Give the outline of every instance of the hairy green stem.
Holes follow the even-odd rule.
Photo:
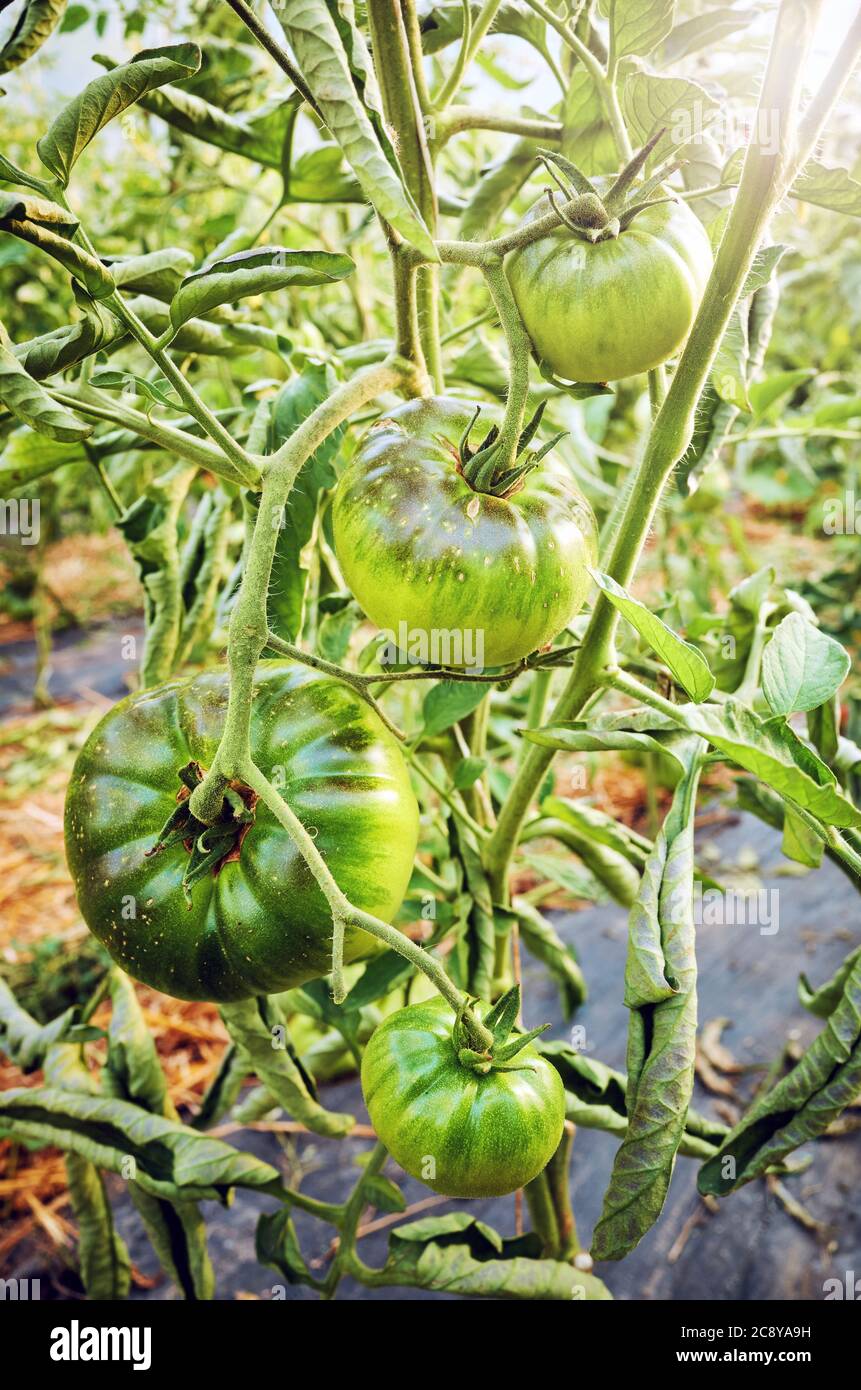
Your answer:
[[[258,465],[237,442],[191,386],[165,350],[137,316],[117,292],[105,301],[158,366],[192,416],[229,461],[244,485],[253,489],[259,487],[260,475]]]
[[[265,26],[245,0],[226,0],[229,6],[243,22],[258,42],[288,77],[303,97],[322,120],[323,118],[313,94],[290,56]]]
[[[205,824],[213,823],[219,812],[226,782],[251,760],[250,725],[256,665],[267,643],[266,598],[284,506],[304,463],[334,429],[380,394],[404,382],[406,365],[389,360],[369,367],[338,387],[327,400],[317,407],[267,461],[261,497],[238,597],[231,616],[228,643],[230,691],[224,730],[214,761],[203,782],[192,794],[190,809]]]
[[[464,0],[464,28],[456,60],[436,97],[432,101],[432,106],[435,111],[443,111],[458,90],[467,71],[487,34],[500,7],[501,0],[486,0],[474,23],[471,20],[471,10],[468,0]]]
[[[415,80],[409,37],[400,6],[389,0],[368,0],[367,11],[375,64],[386,120],[393,133],[406,184],[432,237],[436,235],[438,211],[432,162],[427,142],[424,116]],[[395,263],[395,302],[400,316],[399,337],[409,330],[414,344],[413,323],[417,325],[422,361],[417,358],[415,345],[408,354],[420,366],[425,365],[436,390],[443,386],[439,334],[438,268],[422,264],[414,275],[402,271],[398,264],[401,258],[408,264],[410,258],[407,246],[398,245],[393,251]]]
[[[200,439],[172,425],[155,421],[149,416],[133,408],[112,402],[103,404],[93,399],[79,387],[67,385],[64,390],[51,390],[52,397],[60,403],[70,406],[80,413],[124,428],[157,445],[176,456],[207,470],[230,482],[243,484],[243,479],[218,448],[205,439]]]
[[[520,434],[522,430],[529,389],[529,364],[532,344],[521,319],[501,263],[485,263],[482,268],[490,294],[498,313],[506,339],[509,363],[509,383],[505,409],[496,450],[496,474],[502,474],[514,466]]]
[[[546,143],[558,144],[562,138],[563,129],[561,123],[556,121],[522,117],[510,112],[493,112],[465,106],[452,107],[443,115],[433,118],[433,143],[437,150],[457,134],[471,130],[478,129],[517,135]]]

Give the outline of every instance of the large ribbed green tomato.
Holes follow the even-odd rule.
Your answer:
[[[334,544],[345,579],[365,612],[401,648],[425,663],[453,666],[505,667],[550,642],[572,619],[583,603],[590,583],[587,567],[595,562],[595,521],[588,504],[565,473],[542,466],[527,476],[523,487],[506,499],[473,490],[461,472],[458,446],[474,412],[468,403],[446,397],[406,402],[372,429],[338,483],[333,502]]]
[[[712,266],[711,244],[701,223],[685,203],[671,201],[646,208],[616,237],[592,243],[563,228],[510,254],[505,268],[521,317],[539,356],[560,376],[570,381],[607,382],[645,372],[664,362],[680,348],[688,334]],[[539,200],[526,215],[525,223],[550,211],[546,197]]]
[[[451,1035],[456,1016],[442,998],[405,1008],[389,1016],[374,1032],[365,1050],[361,1072],[363,1093],[374,1129],[394,1158],[408,1173],[445,1195],[468,1198],[504,1195],[525,1185],[540,1173],[560,1143],[565,1117],[564,1089],[558,1071],[529,1044],[516,1056],[513,1069],[477,1073],[460,1063]]]
[[[327,904],[288,835],[262,803],[253,804],[253,819],[223,859],[189,887],[190,906],[181,885],[189,862],[190,842],[180,840],[153,853],[166,822],[187,797],[179,777],[182,769],[210,767],[222,729],[228,698],[227,673],[217,670],[133,694],[108,712],[90,736],[75,763],[66,802],[66,852],[85,922],[119,964],[135,978],[179,998],[228,1001],[287,989],[329,972],[332,926]],[[257,766],[276,784],[310,833],[341,888],[354,904],[388,921],[399,906],[410,877],[418,836],[418,809],[399,747],[373,711],[342,683],[288,662],[264,662],[259,665],[252,718],[252,752]],[[347,932],[345,960],[373,953],[379,944],[364,932]],[[238,788],[239,805],[254,801],[247,789]]]

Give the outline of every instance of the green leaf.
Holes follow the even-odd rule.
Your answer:
[[[537,1050],[551,1062],[559,1072],[565,1089],[566,1117],[584,1128],[602,1129],[623,1139],[627,1133],[626,1076],[596,1059],[583,1053],[564,1041],[549,1040],[536,1042]],[[684,1133],[677,1152],[684,1156],[703,1158],[710,1156],[728,1132],[728,1125],[704,1117],[689,1106],[687,1113]]]
[[[820,1136],[856,1097],[861,1089],[861,953],[857,953],[843,979],[839,998],[827,1015],[826,1025],[787,1075],[757,1100],[725,1139],[717,1154],[705,1163],[698,1176],[699,1192],[722,1196],[766,1172],[802,1144]]]
[[[637,867],[642,867],[653,843],[628,826],[579,798],[566,798],[550,795],[541,802],[542,814],[561,820],[594,845],[607,847]]]
[[[291,162],[285,174],[284,202],[311,202],[318,203],[341,202],[361,203],[365,201],[361,186],[357,180],[346,172],[343,166],[343,156],[340,146],[333,143],[324,143],[304,152]]]
[[[259,109],[241,116],[227,112],[195,93],[169,84],[143,94],[137,101],[143,109],[165,121],[170,127],[205,143],[276,170],[282,170],[283,151],[303,99],[294,91],[286,98],[280,96]],[[104,54],[95,54],[93,60],[110,71],[115,71],[119,65]]]
[[[683,78],[657,76],[651,73],[634,71],[627,78],[622,89],[623,111],[636,146],[643,146],[663,127],[664,133],[650,155],[647,168],[653,168],[667,158],[674,150],[687,143],[694,133],[700,133],[718,114],[720,107],[701,85]]]
[[[589,73],[578,65],[571,74],[563,104],[563,134],[561,148],[562,154],[577,164],[587,176],[615,171],[619,165],[613,134],[595,84]]]
[[[78,1010],[73,1006],[47,1024],[41,1025],[18,1004],[11,990],[0,976],[0,1050],[18,1067],[25,1072],[33,1071],[42,1066],[48,1050],[69,1036],[78,1016]]]
[[[97,1167],[79,1154],[68,1153],[65,1162],[70,1198],[79,1229],[78,1259],[81,1278],[89,1299],[112,1300],[127,1298],[131,1284],[131,1261],[125,1244],[114,1228],[112,1211],[102,1176]],[[52,1047],[44,1061],[45,1084],[91,1096],[98,1093],[96,1079],[86,1066],[82,1047],[62,1042]]]
[[[59,262],[71,274],[82,283],[95,300],[104,297],[113,291],[114,283],[109,271],[102,263],[69,239],[77,229],[78,223],[74,216],[53,202],[33,196],[17,194],[0,190],[0,229],[27,242]]]
[[[581,900],[599,902],[606,901],[606,893],[602,885],[594,879],[591,873],[575,866],[568,858],[524,848],[522,852],[522,859],[541,877],[557,884],[574,897]]]
[[[861,959],[861,946],[852,949],[830,979],[814,991],[804,973],[799,976],[798,987],[798,997],[800,1002],[808,1011],[821,1018],[828,1018],[841,1002],[848,979]]]
[[[11,160],[0,154],[0,181],[11,183],[14,186],[25,187],[38,194],[40,198],[50,200],[51,186],[45,181],[32,176],[18,168]]]
[[[267,246],[238,253],[195,272],[184,279],[170,303],[170,319],[176,330],[190,319],[208,314],[218,306],[234,302],[241,298],[279,290],[291,286],[314,286],[335,282],[352,273],[355,268],[354,262],[344,255],[319,251],[291,251],[285,248]]]
[[[742,301],[766,286],[771,279],[777,266],[785,253],[786,247],[781,244],[772,244],[758,249],[739,295],[739,300]]]
[[[423,737],[429,738],[441,733],[473,712],[481,702],[487,692],[485,685],[480,682],[443,681],[431,686],[424,698],[422,708],[424,722]]]
[[[142,51],[131,61],[94,80],[70,103],[62,110],[47,132],[37,143],[37,151],[43,164],[63,186],[67,185],[74,163],[93,138],[107,123],[154,88],[193,75],[200,67],[201,55],[197,45],[187,43]]]
[[[522,898],[515,897],[512,906],[522,940],[530,954],[543,963],[559,987],[563,1015],[568,1020],[585,1001],[588,993],[586,981],[573,949],[562,940],[549,921],[532,905]]]
[[[274,572],[278,581],[271,585],[267,599],[269,627],[284,640],[294,641],[301,629],[308,572],[302,561],[302,552],[314,533],[320,491],[335,485],[333,464],[345,432],[342,426],[331,433],[304,465],[292,489],[283,515],[270,519],[278,528]],[[313,409],[327,399],[337,382],[332,366],[308,360],[300,376],[291,378],[281,389],[272,404],[267,448],[274,451],[289,438]],[[259,493],[249,498],[251,507],[259,506]]]
[[[36,434],[28,427],[23,426],[12,431],[0,456],[0,496],[10,496],[26,486],[66,465],[86,462],[87,457],[82,443],[71,443],[55,440],[45,435]]]
[[[820,757],[829,764],[833,763],[840,746],[839,724],[840,716],[840,704],[836,691],[833,696],[807,713],[807,728],[808,736]]]
[[[400,1189],[392,1180],[385,1176],[377,1174],[368,1179],[365,1184],[364,1191],[369,1204],[378,1210],[389,1213],[403,1213],[406,1209],[406,1200]]]
[[[390,950],[381,953],[369,961],[360,977],[347,995],[341,1007],[345,1011],[358,1011],[398,989],[412,976],[415,967],[397,952]]]
[[[276,1007],[269,1001],[264,999],[243,1001],[221,1006],[221,1013],[230,1036],[248,1062],[249,1066],[270,1093],[274,1102],[314,1133],[331,1137],[343,1137],[355,1124],[354,1116],[325,1110],[311,1094],[305,1080],[288,1047],[285,1034],[282,1046],[273,1046],[273,1028],[284,1028],[284,1021]]]
[[[685,745],[687,767],[645,867],[640,894],[630,913],[624,1001],[630,1012],[627,1058],[627,1129],[615,1160],[601,1215],[593,1236],[592,1253],[596,1259],[620,1259],[638,1244],[660,1215],[682,1139],[693,1088],[697,1021],[695,931],[693,904],[694,857],[693,832],[697,787],[706,745],[694,738]]]
[[[678,684],[697,702],[707,699],[714,689],[715,681],[705,658],[697,648],[685,641],[639,601],[630,597],[610,576],[597,571],[591,571],[592,577],[612,604],[632,625],[649,644],[668,668]]]
[[[127,392],[133,395],[140,395],[153,404],[159,404],[175,411],[180,411],[184,409],[182,402],[170,393],[169,383],[164,377],[152,382],[133,373],[122,371],[106,370],[93,373],[88,384],[98,389]]]
[[[487,760],[483,758],[470,756],[461,758],[455,766],[452,775],[453,785],[460,790],[465,790],[474,785],[487,767]]]
[[[367,105],[354,84],[354,70],[358,68],[362,87],[374,109],[379,102],[371,87],[372,70],[363,50],[363,41],[344,10],[337,16],[350,44],[349,59],[339,29],[324,0],[303,0],[302,4],[275,11],[327,125],[346,156],[367,197],[377,210],[405,239],[433,261],[438,260],[433,240],[416,206],[405,187],[393,152],[388,156],[380,139],[382,121],[375,128]]]
[[[846,169],[838,167],[829,167],[812,158],[804,167],[790,189],[789,196],[808,202],[848,216],[861,217],[861,183],[852,177]]]
[[[463,5],[460,0],[447,3],[435,4],[420,20],[423,52],[430,55],[440,52],[463,36]],[[494,13],[492,33],[509,35],[529,42],[543,56],[546,52],[546,26],[542,18],[523,3],[514,3],[510,0],[503,0]],[[473,25],[483,9],[480,0],[470,0]]]
[[[85,306],[83,318],[78,322],[66,325],[33,339],[13,346],[15,355],[29,375],[40,381],[100,351],[106,351],[120,343],[127,335],[127,330],[103,304],[93,300]]]
[[[519,731],[523,738],[540,746],[571,752],[598,751],[623,751],[666,752],[665,748],[661,741],[652,734],[629,730],[592,729],[581,723],[573,722],[569,725],[546,726],[538,729],[523,729]]]
[[[815,368],[799,368],[771,374],[761,381],[753,383],[749,389],[749,398],[754,417],[764,416],[774,404],[794,392],[798,387],[816,376]]]
[[[10,34],[0,50],[0,76],[18,67],[35,54],[47,40],[63,16],[66,9],[67,0],[25,0]]]
[[[511,1239],[502,1238],[497,1232],[467,1212],[455,1212],[443,1217],[433,1217],[396,1227],[390,1234],[389,1255],[383,1270],[376,1276],[375,1283],[435,1290],[464,1297],[552,1301],[602,1301],[612,1297],[600,1280],[563,1262],[540,1258],[540,1240],[534,1233]]]
[[[790,805],[786,805],[783,828],[782,851],[786,858],[810,868],[816,868],[820,866],[823,857],[824,845],[822,840]]]
[[[169,303],[178,289],[184,276],[190,271],[194,263],[192,255],[182,248],[169,247],[145,254],[117,259],[111,259],[107,262],[116,285],[134,293],[143,293]]]
[[[218,1069],[202,1098],[198,1112],[190,1122],[195,1129],[205,1131],[220,1120],[231,1108],[238,1098],[243,1084],[248,1075],[248,1061],[235,1044],[230,1043],[223,1052]]]
[[[721,706],[679,706],[687,727],[708,740],[731,760],[828,825],[843,827],[861,827],[861,813],[849,800],[838,785],[834,773],[780,720],[765,721],[741,703],[731,699]]]
[[[322,1287],[311,1273],[303,1257],[289,1207],[285,1206],[275,1212],[262,1214],[258,1220],[255,1243],[255,1252],[259,1263],[276,1269],[289,1285],[307,1285],[313,1287]]]
[[[142,1013],[133,984],[121,970],[114,968],[110,975],[111,1018],[108,1028],[108,1056],[103,1078],[103,1085],[107,1093],[140,1106],[151,1113],[176,1118],[176,1113],[168,1098],[167,1085],[153,1037]]]
[[[778,625],[764,652],[762,666],[762,690],[774,714],[787,716],[795,712],[813,710],[831,698],[841,686],[849,673],[851,665],[849,655],[837,641],[821,631],[797,612],[790,612]]]
[[[225,1200],[235,1186],[280,1194],[283,1185],[275,1168],[218,1140],[200,1135],[180,1123],[146,1113],[140,1107],[114,1099],[85,1095],[47,1086],[36,1088],[16,1088],[0,1093],[0,1125],[8,1135],[32,1147],[54,1146],[80,1155],[100,1167],[127,1177],[130,1158],[135,1164],[134,1178],[147,1192],[174,1200]]]
[[[667,64],[674,64],[692,53],[713,45],[750,24],[761,12],[759,8],[743,10],[720,6],[683,21],[673,27],[664,46],[662,56]]]
[[[88,437],[92,432],[92,426],[85,423],[55,402],[38,382],[29,376],[13,353],[0,340],[0,400],[12,414],[38,433],[63,442],[76,442]]]
[[[601,0],[601,13],[609,19],[612,46],[617,58],[627,55],[645,56],[651,52],[667,37],[672,27],[675,0]]]

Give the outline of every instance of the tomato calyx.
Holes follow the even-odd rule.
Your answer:
[[[522,488],[526,475],[534,469],[567,432],[563,430],[537,449],[529,448],[538,429],[546,404],[544,400],[520,434],[513,466],[499,469],[499,428],[494,424],[476,450],[470,446],[470,436],[481,412],[481,406],[477,405],[470,421],[460,440],[459,449],[448,444],[455,456],[458,470],[473,490],[505,500]]]
[[[484,1028],[492,1034],[492,1041],[486,1046],[470,1026],[467,1008],[473,1001],[465,1000],[457,1014],[452,1035],[452,1041],[458,1060],[462,1066],[480,1075],[486,1075],[493,1071],[534,1070],[529,1064],[511,1065],[514,1058],[531,1042],[550,1025],[546,1024],[524,1033],[514,1031],[520,1008],[520,986],[516,985],[502,996],[482,1020]]]
[[[177,806],[160,831],[156,845],[145,856],[151,857],[180,842],[190,855],[181,882],[186,903],[191,904],[191,889],[193,884],[210,873],[215,878],[226,863],[238,860],[243,842],[254,821],[258,795],[251,788],[236,780],[230,781],[226,787],[219,817],[213,824],[207,825],[196,818],[190,811],[189,802],[192,792],[204,780],[205,770],[199,762],[192,760],[178,772],[181,785],[177,795]]]
[[[642,184],[635,183],[649,156],[666,130],[662,127],[633,157],[609,186],[600,188],[569,160],[554,150],[538,150],[538,156],[565,199],[564,205],[560,204],[555,188],[546,188],[548,200],[562,223],[580,239],[593,243],[618,237],[642,210],[660,203],[674,200],[674,195],[653,196],[679,166],[679,161],[666,161]]]

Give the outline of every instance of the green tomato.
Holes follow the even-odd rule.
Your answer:
[[[510,254],[505,268],[521,317],[538,354],[556,374],[570,381],[606,382],[645,372],[663,363],[679,349],[688,335],[712,266],[711,244],[702,225],[685,203],[670,201],[642,210],[618,236],[592,243],[575,235],[565,227]],[[551,210],[545,196],[528,211],[524,224]]]
[[[211,765],[223,726],[228,697],[227,672],[213,671],[136,693],[110,710],[91,734],[75,764],[66,801],[66,851],[81,910],[89,928],[127,972],[148,985],[181,998],[227,1001],[284,990],[328,973],[331,967],[332,922],[327,903],[286,831],[248,789],[234,783],[220,822],[205,833],[215,855],[185,893],[183,882],[191,861],[193,827],[178,825],[171,838],[162,834],[170,818],[187,816],[188,787]],[[344,684],[287,662],[260,663],[250,729],[253,761],[278,788],[311,835],[340,887],[356,906],[389,921],[400,904],[410,876],[418,838],[418,810],[400,748],[373,711]],[[347,931],[344,957],[349,962],[380,950],[382,945],[364,932]]]
[[[332,506],[335,549],[346,582],[371,620],[388,634],[390,643],[424,664],[478,668],[510,665],[548,643],[571,621],[583,603],[590,583],[588,568],[596,559],[596,527],[590,508],[567,474],[542,467],[527,475],[523,488],[504,499],[473,490],[461,473],[458,446],[474,412],[466,402],[445,398],[408,401],[372,429],[338,483]]]
[[[530,1045],[525,1046],[509,1069],[494,1069],[481,1075],[460,1062],[451,1036],[456,1017],[447,1003],[440,998],[403,1009],[388,1017],[373,1034],[363,1056],[361,1078],[364,1097],[375,1131],[404,1171],[447,1196],[468,1198],[498,1196],[517,1190],[540,1173],[557,1148],[562,1135],[565,1116],[564,1088],[557,1070]]]

